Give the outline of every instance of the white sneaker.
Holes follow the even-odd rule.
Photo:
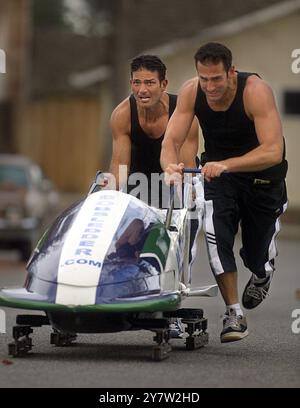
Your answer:
[[[231,310],[228,314],[228,312],[224,315],[223,324],[223,329],[221,333],[220,338],[222,343],[229,342],[237,341],[242,339],[248,335],[247,324],[246,318],[243,316],[237,315],[235,311]]]

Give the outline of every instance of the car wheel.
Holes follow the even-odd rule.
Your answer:
[[[21,257],[22,261],[23,261],[27,262],[31,255],[32,249],[31,242],[29,241],[24,241],[26,242],[22,242],[20,246]]]

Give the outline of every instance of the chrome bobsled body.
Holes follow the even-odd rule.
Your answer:
[[[24,288],[16,289],[4,289],[0,291],[0,305],[28,309],[43,310],[47,312],[116,312],[114,313],[173,310],[179,307],[181,298],[179,289],[183,271],[186,266],[189,241],[188,224],[185,219],[187,210],[179,210],[174,213],[173,228],[167,229],[164,223],[165,219],[164,211],[157,211],[132,196],[116,191],[100,191],[89,195],[86,199],[72,206],[59,216],[54,223],[41,238],[27,266],[28,274]]]

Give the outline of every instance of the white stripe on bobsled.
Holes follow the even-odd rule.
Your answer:
[[[104,259],[121,220],[125,212],[129,202],[130,196],[114,191],[101,191],[88,196],[75,219],[73,224],[69,231],[63,247],[60,259],[57,282],[58,284],[56,298],[56,303],[68,305],[83,305],[95,303],[96,291],[99,281]]]

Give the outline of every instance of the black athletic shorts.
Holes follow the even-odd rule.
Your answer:
[[[227,272],[233,272],[237,270],[233,251],[234,239],[240,225],[241,226],[242,246],[240,253],[246,267],[259,277],[265,277],[266,271],[274,270],[274,259],[277,254],[275,239],[280,229],[279,218],[287,206],[287,195],[285,181],[279,181],[273,183],[268,180],[263,180],[247,177],[240,173],[224,174],[210,182],[205,182],[205,206],[204,225],[211,269],[215,275]]]

